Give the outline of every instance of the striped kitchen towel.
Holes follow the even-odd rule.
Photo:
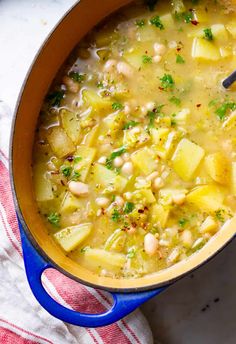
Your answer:
[[[10,188],[8,165],[8,152],[10,125],[12,115],[10,109],[0,101],[0,306],[0,343],[9,344],[29,344],[33,343],[74,344],[107,343],[124,344],[132,343],[143,344],[149,344],[153,342],[150,329],[145,319],[139,310],[136,311],[122,320],[112,325],[95,329],[77,327],[62,322],[48,314],[36,301],[28,285],[24,269],[19,231]],[[71,280],[51,268],[43,276],[45,288],[58,302],[71,309],[94,313],[104,311],[110,307],[110,302],[105,293],[86,287]]]

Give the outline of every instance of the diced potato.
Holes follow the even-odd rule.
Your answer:
[[[46,167],[44,163],[39,163],[34,166],[33,173],[34,188],[35,192],[36,200],[39,202],[45,202],[54,199],[54,195],[52,189],[52,185],[50,181],[46,176]]]
[[[229,38],[228,33],[224,25],[222,24],[215,24],[211,26],[211,30],[215,41],[220,44],[225,44]]]
[[[229,116],[224,122],[222,126],[222,128],[226,129],[227,130],[231,130],[231,129],[236,127],[236,111],[233,111]]]
[[[126,238],[126,233],[120,229],[116,229],[112,234],[107,240],[104,247],[105,249],[105,250],[117,252],[121,252],[123,249],[125,244]]]
[[[174,119],[176,123],[176,124],[181,126],[186,125],[188,119],[190,115],[190,110],[188,108],[184,108],[186,109],[183,109],[179,112],[178,112],[174,118]]]
[[[136,69],[138,69],[143,66],[143,63],[142,56],[148,53],[148,55],[152,55],[153,51],[153,44],[152,42],[148,43],[150,42],[141,43],[143,42],[137,42],[132,48],[127,51],[124,52],[123,57],[130,65]],[[158,35],[158,33],[155,34]]]
[[[122,269],[125,263],[126,259],[125,255],[120,253],[110,252],[106,250],[101,249],[97,249],[87,248],[83,254],[84,262],[88,268],[90,268],[96,271],[100,271],[101,269],[105,269],[109,270],[113,272]]]
[[[80,174],[80,178],[79,176],[80,181],[85,182],[86,179],[90,169],[92,163],[95,157],[96,153],[96,149],[95,148],[87,147],[82,145],[78,147],[77,148],[75,155],[82,158],[75,166],[75,170],[79,172]]]
[[[233,194],[236,195],[236,162],[232,162],[232,165],[231,170],[232,170],[231,175],[232,191]]]
[[[151,128],[150,131],[151,137],[154,144],[162,146],[166,141],[168,135],[170,131],[170,129],[166,128],[161,128],[155,129],[157,128]]]
[[[180,141],[174,154],[172,158],[173,163],[173,167],[176,173],[185,181],[190,181],[193,177],[195,172],[200,164],[202,159],[203,159],[205,153],[203,149],[201,147],[185,138]]]
[[[139,29],[138,28],[137,36],[137,40],[141,42],[152,41],[156,40],[158,36],[158,34],[156,28],[152,25],[146,25]],[[141,65],[141,57],[142,55],[138,53],[135,55],[136,54],[132,54],[126,53],[126,58],[127,62],[130,58],[131,63],[130,64],[137,68],[138,68],[138,65]],[[137,58],[137,65],[136,62],[136,56]]]
[[[94,112],[94,113],[104,115],[104,112],[107,112],[106,113],[112,110],[112,101],[108,98],[103,97],[99,96],[96,92],[90,89],[85,89],[87,90],[83,90],[82,96],[83,100],[86,104],[86,105],[91,106]]]
[[[131,159],[134,165],[140,169],[145,175],[151,174],[157,167],[157,163],[154,152],[149,148],[145,147],[135,152],[131,155]]]
[[[92,224],[90,223],[85,223],[87,224],[82,224],[65,228],[61,230],[53,235],[56,240],[65,251],[68,252],[73,250],[83,242],[89,235],[92,229]]]
[[[107,190],[110,189],[112,193],[112,191],[122,192],[126,186],[127,182],[127,179],[123,177],[118,175],[113,171],[108,169],[104,166],[99,164],[94,164],[92,171],[93,175],[92,174],[92,179],[94,183],[99,185]]]
[[[136,128],[129,129],[124,131],[124,134],[123,145],[129,147],[136,147],[141,146],[147,143],[150,139],[150,137],[148,133],[141,127],[134,127]]]
[[[201,234],[202,233],[215,232],[218,226],[217,222],[215,220],[212,216],[208,216],[201,225],[199,230]]]
[[[226,24],[226,28],[232,36],[234,38],[236,38],[236,21],[234,20],[235,21],[231,21]]]
[[[162,23],[163,24],[165,29],[170,29],[174,27],[175,25],[172,15],[169,13],[166,14],[161,16],[160,15],[160,19]]]
[[[56,157],[62,158],[68,155],[73,153],[75,151],[75,147],[72,141],[61,127],[54,127],[50,129],[49,130],[47,134],[47,139],[53,152],[58,156]]]
[[[214,181],[215,181],[221,184],[227,184],[229,183],[230,175],[230,167],[228,159],[222,154],[222,153],[219,152],[208,155],[205,159],[205,166],[208,173]]]
[[[72,212],[76,210],[81,209],[83,206],[83,204],[81,200],[75,197],[72,193],[68,192],[67,192],[62,202],[60,211],[63,212]]]
[[[150,189],[142,189],[135,191],[133,194],[134,199],[137,201],[139,201],[144,204],[150,204],[156,202],[156,198],[155,197]]]
[[[164,206],[160,204],[153,204],[151,210],[151,221],[153,224],[156,223],[160,225],[162,227],[160,228],[165,228],[169,216],[170,210],[168,206]]]
[[[214,185],[205,185],[203,186],[199,186],[193,189],[186,197],[186,201],[195,205],[201,209],[203,211],[215,211],[221,208],[223,203],[224,198],[224,194],[220,188]]]
[[[192,57],[196,59],[208,60],[215,61],[219,60],[221,56],[220,55],[219,49],[214,45],[214,43],[208,41],[202,38],[194,38],[192,48]]]
[[[114,131],[116,131],[122,128],[126,120],[126,117],[124,113],[122,112],[117,112],[110,115],[108,115],[105,119],[104,117],[104,122],[110,130],[111,131],[111,135]]]
[[[82,143],[83,144],[89,147],[91,147],[93,145],[98,133],[99,125],[97,125],[93,127],[84,137]]]
[[[73,142],[75,144],[77,144],[80,137],[80,134],[81,130],[79,121],[76,115],[76,113],[64,109],[60,111],[60,116],[62,125],[65,131],[68,136]]]

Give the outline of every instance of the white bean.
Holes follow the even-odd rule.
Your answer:
[[[158,55],[155,55],[153,58],[153,62],[155,63],[159,63],[162,59],[162,56]]]
[[[159,55],[163,55],[166,51],[166,49],[165,45],[158,43],[154,43],[154,46],[153,46],[155,53]]]
[[[124,165],[123,165],[121,170],[122,172],[123,173],[129,176],[130,175],[133,173],[133,166],[132,162],[125,162]]]
[[[117,67],[117,69],[118,73],[122,74],[127,77],[129,78],[130,77],[133,75],[133,71],[132,67],[128,64],[124,62],[118,62]]]
[[[98,163],[103,164],[103,166],[106,162],[106,158],[107,157],[103,156],[98,159]]]
[[[182,205],[185,201],[186,197],[184,193],[176,193],[178,194],[173,194],[172,198],[174,203],[177,205]]]
[[[147,233],[144,238],[144,248],[145,252],[149,255],[153,255],[157,252],[158,248],[158,241],[154,235],[150,233]]]
[[[69,189],[71,192],[72,193],[77,196],[86,197],[88,195],[89,191],[88,185],[84,183],[80,182],[72,181],[69,184]]]
[[[122,158],[120,157],[116,157],[113,162],[114,167],[117,167],[118,168],[122,166],[124,162]]]
[[[160,177],[156,177],[158,178],[155,178],[153,182],[153,186],[154,190],[158,190],[164,186],[164,182],[162,178]]]
[[[96,198],[96,204],[101,207],[106,207],[109,203],[109,199],[106,197],[100,197]]]
[[[130,154],[126,152],[126,153],[123,154],[122,157],[124,161],[128,161],[130,158]]]
[[[112,59],[108,59],[110,60],[107,60],[104,66],[104,71],[109,72],[113,70],[117,63],[117,61]]]
[[[152,111],[155,107],[155,103],[153,102],[148,102],[146,105],[146,109],[150,111]]]

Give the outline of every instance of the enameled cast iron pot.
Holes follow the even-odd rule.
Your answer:
[[[194,254],[185,261],[180,262],[169,268],[154,274],[136,279],[121,280],[97,276],[69,259],[47,234],[43,222],[38,213],[33,193],[31,164],[32,150],[36,125],[41,105],[50,85],[58,70],[80,39],[96,24],[103,18],[124,5],[130,2],[130,0],[105,0],[101,1],[87,0],[81,0],[63,18],[47,39],[39,51],[27,76],[17,103],[11,138],[10,162],[12,186],[20,227],[25,266],[29,283],[33,293],[41,305],[52,315],[66,322],[80,326],[91,327],[105,326],[118,320],[131,312],[148,299],[158,294],[174,281],[198,267],[222,249],[234,236],[236,229],[236,217],[227,222],[219,232],[199,252]],[[55,268],[72,279],[89,286],[103,289],[112,293],[114,303],[111,309],[102,314],[85,314],[70,310],[59,304],[49,296],[42,285],[41,278],[43,271],[48,268]]]

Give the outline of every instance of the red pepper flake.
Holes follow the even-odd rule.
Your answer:
[[[139,209],[138,212],[139,213],[144,213],[144,210],[143,209]]]
[[[68,156],[66,159],[70,162],[72,162],[74,159],[74,157],[72,156]]]
[[[179,47],[176,49],[177,51],[178,52],[182,49]]]
[[[196,106],[198,109],[201,105],[202,104],[196,104]]]
[[[159,86],[159,90],[164,91],[164,88],[160,87]]]
[[[196,24],[197,26],[199,22],[196,20],[192,20],[191,23],[196,26]]]

